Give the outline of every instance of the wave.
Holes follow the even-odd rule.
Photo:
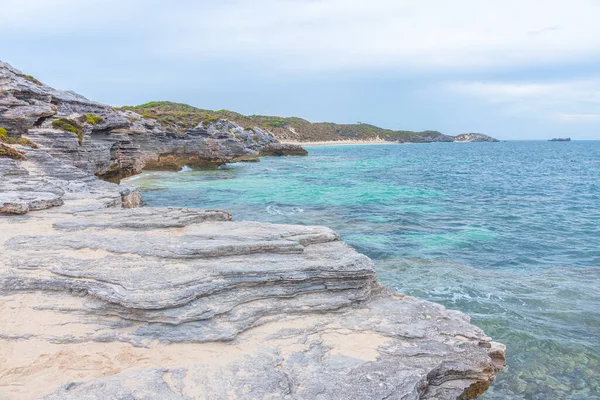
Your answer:
[[[294,215],[305,212],[304,211],[304,210],[300,208],[296,207],[280,207],[278,206],[270,205],[266,207],[267,214],[268,213],[272,215]]]

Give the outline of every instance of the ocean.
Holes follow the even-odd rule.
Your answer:
[[[390,287],[468,313],[474,323],[499,342],[506,343],[508,364],[483,399],[600,399],[600,141],[576,142],[513,141],[497,143],[450,143],[308,147],[309,157],[262,158],[259,163],[231,164],[212,171],[150,172],[133,178],[132,183],[141,187],[147,205],[229,209],[236,219],[311,225],[327,225],[341,234],[342,239],[375,261],[379,281]]]

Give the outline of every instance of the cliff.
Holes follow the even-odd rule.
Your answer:
[[[166,126],[151,118],[146,118],[130,110],[121,110],[91,101],[73,92],[56,90],[17,70],[6,63],[0,62],[0,128],[6,131],[7,138],[14,141],[25,138],[45,147],[52,156],[67,160],[76,166],[92,173],[105,180],[114,181],[139,173],[143,169],[179,169],[184,165],[191,167],[215,167],[224,163],[242,161],[256,161],[264,147],[274,148],[279,142],[271,133],[257,127],[242,127],[226,119],[210,118],[200,118],[184,127]],[[265,151],[264,155],[306,154],[300,146],[279,146],[279,152]]]
[[[247,116],[228,110],[215,111],[197,108],[189,105],[162,101],[155,101],[136,106],[125,106],[122,110],[134,111],[147,118],[153,119],[166,128],[175,131],[188,128],[201,119],[220,119],[225,118],[236,123],[241,126],[252,127],[259,127],[264,130],[271,132],[278,140],[300,142],[340,141],[357,140],[381,140],[402,143],[420,143],[466,141],[464,138],[470,135],[479,135],[477,139],[470,141],[496,141],[495,139],[487,140],[478,140],[489,137],[482,134],[466,134],[455,137],[443,134],[437,131],[428,131],[416,132],[404,130],[391,130],[364,123],[349,124],[321,123],[313,123],[301,118],[253,115]]]
[[[173,149],[167,139],[192,141],[196,138],[178,138],[156,127],[137,134],[105,130],[104,134],[85,126],[81,150],[75,133],[43,126],[30,115],[44,115],[46,101],[31,99],[29,104],[4,105],[2,116],[12,133],[23,128],[34,143],[5,145],[21,154],[22,158],[0,157],[0,352],[0,399],[96,399],[119,398],[142,399],[472,399],[482,394],[505,364],[505,349],[471,324],[467,315],[381,287],[376,281],[372,261],[340,241],[339,235],[325,227],[282,225],[237,221],[226,211],[171,208],[140,208],[141,196],[137,189],[100,180],[98,154],[104,154],[104,139],[121,153],[105,161],[125,165],[147,162],[148,148],[130,138],[140,136],[158,136],[166,148]],[[50,118],[88,113],[92,103],[73,95],[58,102]],[[204,138],[206,147],[213,141],[237,142],[216,125],[220,133]],[[97,105],[96,114],[105,121],[125,115]],[[148,123],[133,116],[129,128]],[[65,106],[80,110],[66,115]]]

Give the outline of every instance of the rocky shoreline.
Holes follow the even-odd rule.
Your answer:
[[[340,241],[338,235],[326,227],[279,225],[232,220],[228,211],[141,207],[141,193],[134,187],[109,183],[147,168],[175,169],[183,165],[213,166],[226,162],[256,160],[259,155],[304,154],[300,147],[281,144],[266,131],[245,129],[226,120],[203,121],[193,130],[182,134],[165,131],[139,115],[92,103],[73,93],[57,91],[31,81],[5,63],[0,68],[0,126],[5,127],[13,139],[26,138],[33,144],[6,143],[23,157],[0,157],[0,319],[0,397],[8,399],[93,399],[116,398],[153,399],[472,399],[485,392],[505,363],[505,346],[494,342],[463,313],[385,289],[376,282],[372,261]],[[56,127],[58,119],[72,120],[75,132]],[[92,124],[89,113],[101,119]]]

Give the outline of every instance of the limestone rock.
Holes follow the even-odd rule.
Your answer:
[[[289,155],[298,156],[306,156],[309,154],[305,149],[298,145],[294,144],[275,143],[271,143],[263,147],[260,151],[260,156],[285,156]]]
[[[500,141],[496,139],[484,134],[476,133],[470,133],[466,134],[462,134],[455,137],[454,138],[454,142],[498,142]]]
[[[71,212],[68,205],[21,220],[0,220],[13,226],[0,240],[0,296],[8,306],[0,311],[0,317],[13,323],[1,332],[2,348],[14,349],[22,339],[38,344],[27,352],[55,352],[59,359],[80,354],[83,345],[92,352],[85,357],[89,371],[58,378],[51,368],[35,377],[46,385],[47,399],[116,398],[155,399],[227,398],[370,399],[439,399],[474,398],[489,386],[504,363],[504,349],[471,324],[465,314],[381,288],[376,282],[371,260],[346,245],[329,228],[230,221],[231,215],[225,212],[169,208],[109,209]],[[28,398],[45,394],[14,383],[32,378],[30,370],[16,367],[0,377],[0,394],[7,398]],[[127,367],[120,359],[144,360]],[[110,349],[125,355],[111,358]],[[9,312],[18,304],[16,315]]]
[[[6,128],[11,136],[18,137],[23,135],[46,150],[53,156],[67,161],[108,181],[117,182],[121,179],[139,173],[144,169],[168,169],[177,170],[186,165],[193,168],[213,168],[224,163],[244,161],[258,161],[260,149],[277,142],[272,134],[259,128],[243,128],[236,124],[225,120],[203,121],[192,130],[181,132],[171,131],[152,120],[131,111],[117,109],[91,101],[73,92],[57,90],[47,86],[4,62],[0,62],[0,127]],[[81,126],[81,141],[75,134],[53,128],[53,121],[66,118]],[[93,120],[88,121],[88,116],[93,116]]]
[[[505,348],[470,323],[467,315],[383,288],[376,281],[372,261],[339,240],[339,236],[328,227],[281,225],[233,220],[227,211],[172,208],[143,208],[138,188],[98,180],[97,176],[115,179],[154,164],[164,167],[194,162],[220,163],[257,157],[261,149],[282,149],[266,131],[242,128],[225,120],[202,123],[186,134],[168,132],[132,112],[115,111],[70,92],[58,92],[0,63],[0,123],[40,144],[38,149],[23,148],[25,160],[0,158],[0,322],[0,398],[7,399],[281,399],[471,399],[483,394],[505,363]],[[75,134],[51,128],[49,118],[67,117],[79,120],[92,110],[103,122],[85,126],[81,146]]]

